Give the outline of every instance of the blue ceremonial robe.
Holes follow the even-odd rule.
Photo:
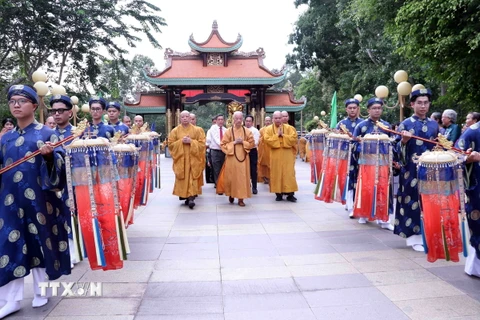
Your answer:
[[[46,273],[51,281],[63,275],[70,274],[70,257],[68,247],[68,234],[70,230],[66,222],[66,218],[61,211],[61,201],[55,193],[65,185],[65,167],[62,148],[56,148],[53,154],[53,161],[49,164],[42,155],[38,155],[1,175],[0,202],[0,287],[12,281],[27,276],[33,267],[46,268]],[[0,164],[4,167],[39,149],[46,141],[57,142],[58,138],[53,130],[35,121],[22,130],[17,128],[5,134],[1,140]]]
[[[397,150],[401,167],[399,178],[399,188],[397,192],[394,233],[402,237],[407,238],[413,235],[417,235],[421,234],[420,204],[419,199],[417,171],[417,165],[411,160],[414,155],[420,155],[424,152],[432,149],[435,145],[416,139],[410,139],[405,146],[401,144],[401,136],[397,136]],[[430,118],[421,119],[415,115],[413,115],[402,122],[398,127],[398,131],[406,130],[415,135],[427,139],[435,139],[438,135],[438,123]]]
[[[58,128],[58,125],[55,129],[55,132],[59,139],[60,140],[67,138],[72,135],[72,130],[74,130],[76,128],[69,123],[66,127],[62,129]],[[72,142],[70,141],[65,144],[68,145]]]
[[[356,159],[354,159],[353,154],[353,152],[350,160],[349,177],[348,190],[353,190],[356,186],[357,178],[357,174]],[[336,129],[340,130],[340,124],[344,124],[348,131],[353,135],[353,133],[357,125],[363,121],[363,119],[359,118],[352,120],[349,118],[345,118],[338,123]]]
[[[109,123],[109,125],[113,127],[115,132],[115,133],[120,131],[121,133],[122,131],[122,135],[125,135],[129,133],[129,129],[127,125],[126,125],[122,122],[119,121],[115,124],[113,124]]]
[[[337,124],[336,129],[340,130],[341,123],[342,124],[344,124],[350,133],[353,134],[354,131],[357,125],[358,125],[365,120],[358,118],[351,120],[350,118],[346,118],[342,120]]]
[[[362,137],[375,131],[379,133],[386,134],[390,136],[390,134],[386,132],[381,130],[382,129],[377,126],[376,126],[375,122],[369,118],[368,119],[361,121],[356,127],[353,133],[354,138],[355,137]],[[358,141],[356,142],[355,143],[355,153],[359,154],[361,151],[361,145]],[[386,121],[385,121],[381,119],[378,121],[383,124],[389,128],[391,128],[390,124]]]
[[[65,214],[67,223],[70,228],[72,227],[71,225],[71,221],[70,217],[71,213],[69,203],[69,196],[67,186],[65,185],[61,192],[62,207],[61,208],[62,212]],[[69,123],[66,127],[62,129],[57,126],[55,129],[55,132],[59,139],[60,140],[62,140],[69,137],[73,134],[72,131],[76,128]],[[69,238],[72,239],[73,237],[73,233],[69,233]],[[65,145],[69,145],[72,141],[68,141]]]
[[[374,121],[368,118],[360,122],[355,128],[353,135],[356,138],[365,136],[366,134],[370,134],[374,132],[390,135],[389,133],[383,131],[376,125]],[[355,159],[354,163],[355,169],[355,189],[357,184],[359,165],[358,167],[358,162],[359,156],[362,150],[360,142],[354,140],[354,145],[352,153],[354,159]],[[394,192],[389,192],[389,214],[393,214],[393,200],[392,193]],[[378,121],[380,122],[389,128],[392,126],[386,121],[381,119]],[[389,186],[392,188],[392,185]]]
[[[471,245],[475,248],[477,258],[480,259],[480,162],[475,162],[465,165],[465,175],[467,187],[465,191],[468,197],[468,201],[465,207],[467,213],[468,223],[471,235],[470,240]],[[480,123],[475,123],[468,128],[462,135],[457,142],[457,147],[463,150],[466,150],[470,148],[474,151],[480,152]]]
[[[100,123],[96,125],[90,122],[90,126],[84,131],[86,132],[83,134],[88,136],[89,132],[93,136],[106,138],[110,140],[114,136],[115,132],[115,130],[112,126],[104,124],[105,123],[101,122]]]

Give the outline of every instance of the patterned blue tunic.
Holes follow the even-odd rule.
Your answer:
[[[353,134],[354,131],[357,125],[364,121],[363,119],[359,118],[352,120],[350,118],[346,118],[342,120],[337,124],[336,129],[340,130],[340,125],[343,124],[345,125],[349,132]]]
[[[356,159],[354,159],[353,152],[350,160],[349,177],[348,190],[352,190],[356,187],[357,177],[357,176]],[[340,125],[344,123],[345,126],[352,135],[357,125],[363,121],[363,119],[359,118],[354,119],[356,120],[351,120],[351,119],[347,117],[339,122],[337,125],[336,129],[340,130]]]
[[[475,248],[477,258],[480,259],[480,162],[474,162],[466,165],[465,169],[467,186],[466,191],[468,198],[468,202],[466,206],[467,217],[471,235],[470,240],[471,245]],[[470,148],[474,151],[480,152],[480,123],[475,123],[468,128],[462,135],[457,142],[457,147],[463,150],[466,150]]]
[[[62,189],[61,194],[62,205],[61,209],[67,218],[67,223],[70,228],[72,227],[71,224],[71,219],[69,218],[71,214],[70,210],[69,201],[69,196],[67,188],[67,186],[66,186]],[[62,129],[57,126],[55,129],[55,132],[59,139],[60,140],[62,140],[71,136],[72,134],[72,130],[75,130],[75,127],[70,124],[69,124],[64,128]],[[69,238],[73,238],[73,233],[69,233]],[[68,141],[65,145],[69,145],[72,141]]]
[[[415,154],[420,155],[424,152],[432,149],[434,145],[417,139],[410,139],[405,146],[401,144],[401,136],[397,136],[397,150],[401,167],[399,179],[399,188],[397,194],[394,233],[402,237],[407,238],[413,235],[421,235],[420,207],[418,187],[417,170],[416,164],[411,159]],[[424,138],[434,140],[438,135],[438,123],[430,118],[421,119],[415,115],[404,120],[398,127],[398,131],[406,130],[415,135]]]
[[[104,124],[105,123],[101,122],[100,123],[96,125],[90,122],[90,126],[85,130],[84,135],[88,136],[88,132],[97,137],[101,137],[106,138],[110,140],[114,135],[115,134],[115,130],[112,126]]]
[[[359,123],[356,127],[353,134],[354,137],[362,137],[373,132],[383,133],[390,136],[390,134],[383,131],[378,127],[372,119],[368,118],[367,119]],[[355,140],[352,154],[355,160],[355,188],[357,183],[359,166],[358,165],[358,161],[360,154],[362,150],[361,145],[362,144]],[[392,192],[389,192],[389,214],[393,214],[393,201]],[[386,121],[380,119],[379,122],[380,122],[389,128],[392,126]]]
[[[127,125],[120,121],[119,121],[115,124],[113,124],[109,123],[109,125],[113,127],[115,132],[122,132],[122,135],[128,134],[129,133],[129,129]]]
[[[11,281],[27,276],[32,268],[38,267],[45,268],[50,281],[56,279],[63,275],[70,274],[70,259],[68,247],[68,234],[70,230],[66,222],[66,218],[61,211],[61,201],[55,193],[65,185],[65,168],[62,148],[57,148],[53,154],[53,162],[48,164],[42,155],[38,155],[1,175],[0,200],[0,286],[4,286]],[[17,128],[5,134],[1,140],[0,165],[6,166],[37,150],[47,141],[54,142],[59,141],[53,130],[35,121],[22,130]]]

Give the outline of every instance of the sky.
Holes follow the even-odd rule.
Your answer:
[[[218,25],[218,30],[223,39],[228,42],[235,42],[239,33],[243,38],[243,43],[239,51],[249,52],[254,51],[260,47],[264,49],[266,57],[264,61],[265,66],[271,69],[281,69],[285,62],[285,56],[292,51],[294,45],[288,45],[288,36],[294,31],[294,25],[298,18],[299,14],[305,10],[305,5],[296,9],[294,5],[294,0],[202,0],[148,0],[161,9],[160,16],[166,20],[167,26],[161,28],[162,32],[155,36],[163,49],[154,49],[146,39],[137,44],[137,48],[129,48],[130,55],[141,54],[148,56],[153,59],[158,69],[163,69],[165,65],[164,50],[168,48],[180,52],[187,52],[191,50],[188,44],[189,37],[192,33],[196,42],[202,42],[207,39],[212,29],[212,24],[215,19]]]

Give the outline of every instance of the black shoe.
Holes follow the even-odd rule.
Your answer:
[[[290,196],[287,196],[286,200],[292,202],[296,202],[297,200],[297,198],[292,195],[288,195]]]
[[[258,192],[257,189],[252,189],[252,193],[255,194],[259,193]]]
[[[229,197],[229,202],[232,203],[234,202],[234,198],[233,197]]]
[[[189,197],[189,199],[187,201],[189,202],[188,205],[190,209],[194,209],[192,208],[195,206],[195,202],[194,201],[195,197]]]
[[[185,205],[189,205],[189,200],[187,200],[189,199],[185,200]]]
[[[276,201],[282,201],[283,200],[283,196],[281,194],[277,193],[276,196]]]

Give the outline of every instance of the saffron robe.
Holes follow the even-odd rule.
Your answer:
[[[60,276],[70,274],[70,256],[68,248],[68,234],[70,230],[66,221],[67,217],[61,209],[62,203],[56,192],[65,186],[65,171],[64,154],[62,148],[56,148],[53,153],[53,160],[50,165],[40,154],[1,175],[0,204],[0,287],[12,281],[27,276],[32,268],[44,268],[50,280],[57,280]],[[17,128],[4,134],[1,140],[0,165],[4,167],[39,149],[47,141],[54,143],[59,141],[53,130],[35,121],[23,129]]]
[[[299,155],[302,160],[305,160],[306,156],[306,149],[307,139],[305,137],[301,137],[298,141],[298,145]]]
[[[270,147],[270,193],[291,193],[298,190],[295,174],[295,155],[297,143],[297,132],[293,126],[282,124],[283,130],[283,136],[279,137],[278,134],[278,128],[274,123],[265,129],[264,134],[264,142]]]
[[[202,161],[203,154],[202,151],[205,147],[205,137],[200,134],[196,127],[190,124],[185,127],[181,124],[174,128],[171,132],[168,139],[168,145],[171,156],[173,160],[173,169],[175,176],[175,182],[173,192],[173,194],[182,198],[186,198],[196,196],[199,190],[198,181],[203,172]],[[189,136],[191,140],[191,144],[183,143],[182,139],[186,136]]]
[[[257,163],[258,171],[258,182],[263,182],[264,178],[270,179],[270,147],[265,143],[263,138],[265,130],[268,127],[266,126],[259,130],[260,134],[259,143],[257,148],[258,154],[258,165]]]
[[[248,154],[251,149],[255,147],[255,143],[252,132],[243,126],[239,128],[232,127],[227,130],[223,136],[221,147],[226,156],[224,166],[224,191],[225,195],[239,199],[251,198],[250,175],[250,160]],[[235,138],[243,138],[243,144],[234,144]]]
[[[204,185],[203,168],[205,168],[206,164],[206,146],[200,149],[201,156],[200,154],[201,160],[201,167],[202,171],[199,178],[197,183],[198,185],[198,190],[197,195],[201,195],[202,193],[202,186]],[[202,127],[196,126],[195,126],[195,128],[199,131],[200,139],[201,139],[205,142],[206,136],[204,131]]]

